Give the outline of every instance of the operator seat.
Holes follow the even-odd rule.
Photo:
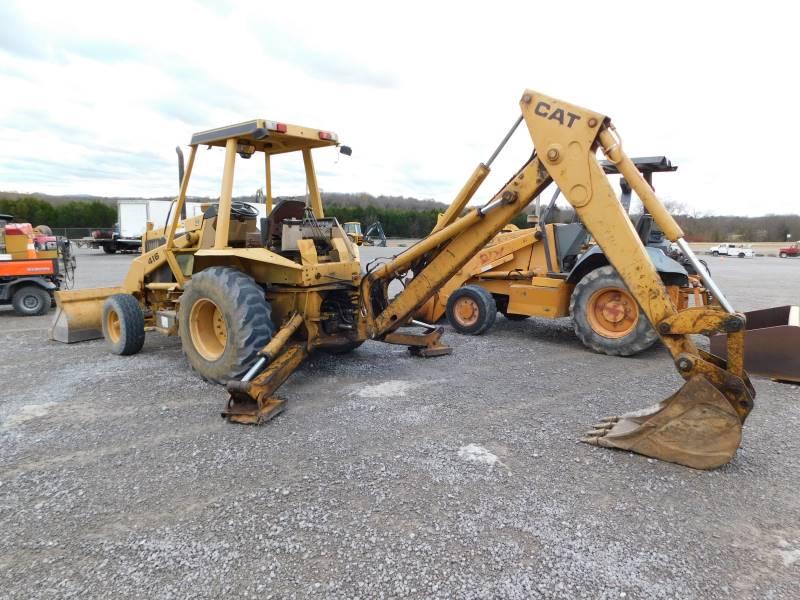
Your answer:
[[[301,200],[292,200],[289,199],[278,202],[275,206],[267,218],[261,218],[261,242],[264,247],[269,247],[274,245],[278,245],[282,234],[282,222],[287,219],[303,219],[306,206],[305,202]]]

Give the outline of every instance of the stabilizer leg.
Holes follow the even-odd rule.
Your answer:
[[[423,334],[403,333],[395,331],[390,333],[383,337],[382,341],[392,344],[405,345],[409,347],[409,351],[413,356],[432,357],[452,354],[452,347],[442,344],[440,340],[444,332],[444,327],[426,327],[426,332]]]
[[[285,407],[285,401],[271,394],[294,372],[308,355],[305,343],[289,343],[284,348],[282,352],[269,363],[265,370],[251,381],[230,381],[226,387],[230,395],[225,408],[222,412],[222,416],[234,423],[259,425],[272,419],[282,412]]]

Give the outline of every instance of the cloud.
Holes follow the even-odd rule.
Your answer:
[[[397,83],[394,77],[387,71],[381,71],[340,55],[341,51],[339,38],[330,37],[324,50],[316,49],[303,44],[302,40],[291,36],[273,26],[269,32],[260,38],[263,48],[268,55],[281,59],[304,70],[311,76],[325,80],[342,84],[364,86],[384,89],[396,87]]]
[[[534,43],[529,30],[541,10],[533,4],[496,3],[489,12],[462,11],[454,22],[451,8],[433,2],[410,0],[387,16],[382,4],[340,2],[274,3],[210,0],[142,0],[132,3],[41,0],[29,2],[0,1],[0,188],[118,196],[143,195],[162,196],[175,190],[174,146],[199,130],[255,118],[279,119],[335,131],[355,150],[353,157],[337,160],[335,151],[314,151],[320,183],[324,190],[433,198],[449,202],[478,162],[487,158],[518,113],[518,97],[526,85],[612,115],[630,156],[667,154],[681,169],[656,181],[659,193],[705,212],[749,214],[796,211],[796,200],[781,177],[765,177],[765,173],[793,174],[800,120],[788,118],[800,99],[800,83],[788,76],[800,48],[789,6],[759,13],[736,3],[715,6],[678,0],[667,13],[622,0],[606,12],[627,33],[618,53],[637,85],[623,85],[597,57],[597,19],[592,3],[567,0],[558,8],[570,16],[568,45],[562,27],[537,27]],[[531,139],[521,130],[496,162],[475,203],[487,200],[530,155]],[[204,151],[195,171],[192,194],[218,194],[223,153]],[[274,160],[275,194],[303,194],[302,161],[294,156]],[[241,194],[263,185],[263,163],[242,160],[234,183]],[[643,47],[670,47],[670,69],[654,69],[650,55],[634,50]],[[643,29],[637,23],[656,19],[659,27]],[[750,139],[767,152],[745,151]],[[678,31],[683,43],[673,44]]]
[[[0,3],[0,48],[12,55],[27,58],[45,58],[48,54],[39,37],[27,21],[17,12],[11,3]]]
[[[73,53],[79,56],[93,60],[108,63],[133,62],[142,61],[146,56],[146,52],[142,49],[110,39],[67,38],[62,43],[60,47],[63,52]]]
[[[125,43],[99,32],[92,38],[86,37],[81,33],[65,27],[53,32],[36,26],[16,10],[12,3],[2,3],[0,7],[0,48],[12,56],[38,60],[54,60],[65,62],[69,53],[100,62],[113,63],[126,61],[131,62],[142,60],[146,54],[144,49]],[[82,18],[80,11],[76,9],[75,18]]]
[[[203,126],[207,118],[207,104],[185,97],[172,96],[172,97],[159,99],[153,102],[153,107],[163,116],[169,118],[176,119],[188,125],[195,126]]]
[[[62,180],[82,181],[105,180],[116,180],[132,177],[138,177],[165,167],[166,161],[158,155],[148,152],[127,152],[116,149],[93,149],[82,154],[83,158],[79,161],[57,160],[32,156],[5,159],[0,165],[0,180],[21,179],[32,183],[51,182],[55,176]]]

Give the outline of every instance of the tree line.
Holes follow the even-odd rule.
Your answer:
[[[104,228],[112,228],[117,219],[117,212],[116,207],[99,201],[71,201],[54,205],[46,201],[31,197],[21,197],[14,199],[0,199],[0,213],[13,215],[18,222],[30,222],[33,226],[42,225],[59,228],[85,227]]]
[[[430,200],[419,200],[405,197],[375,196],[363,194],[322,193],[325,216],[334,217],[341,223],[356,221],[361,223],[364,231],[375,221],[380,221],[387,237],[412,238],[420,238],[430,233],[437,221],[437,217],[447,209],[448,205]],[[526,215],[520,214],[512,222],[519,227],[526,226]],[[303,197],[293,197],[290,199],[303,200]],[[276,203],[284,198],[275,198]]]
[[[678,214],[676,220],[684,231],[688,241],[703,242],[783,242],[800,240],[800,215],[769,215],[754,217],[726,216],[701,216],[697,217]]]
[[[439,211],[435,210],[417,210],[390,208],[363,207],[353,207],[333,205],[325,205],[325,215],[336,217],[339,222],[357,221],[361,223],[364,231],[371,224],[376,221],[380,221],[387,237],[414,238],[421,238],[428,234],[436,224]],[[520,215],[512,221],[519,227],[526,227],[526,215]]]
[[[388,237],[421,238],[432,230],[439,214],[447,208],[445,204],[433,201],[395,196],[374,196],[367,194],[322,193],[326,215],[336,217],[340,222],[359,221],[364,229],[376,221],[380,221]],[[668,203],[668,208],[684,231],[688,240],[696,242],[780,242],[800,240],[800,215],[768,215],[756,217],[699,215],[690,213],[684,206],[676,203]],[[3,193],[0,197],[0,213],[13,214],[19,222],[29,222],[35,226],[43,224],[58,228],[111,228],[117,221],[116,200],[105,198],[59,201],[57,197],[41,197]],[[549,220],[553,222],[570,222],[575,214],[571,208],[554,207]],[[519,227],[526,227],[526,214],[521,214],[512,221]],[[255,196],[241,196],[235,200],[254,202]],[[208,198],[191,198],[197,200],[216,201]],[[635,223],[639,215],[634,214],[630,216]]]

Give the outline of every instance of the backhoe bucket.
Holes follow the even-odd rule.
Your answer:
[[[765,376],[779,381],[800,382],[800,306],[780,306],[772,308],[757,310],[745,313],[746,319],[744,362],[745,369],[749,372]],[[711,352],[723,358],[727,357],[726,334],[718,334],[711,337]]]
[[[741,419],[727,398],[703,376],[696,375],[690,378],[677,393],[656,405],[643,410],[612,417],[597,425],[582,441],[593,445],[630,451],[664,461],[676,463],[698,469],[712,469],[725,464],[733,458],[740,444],[742,433]]]
[[[102,338],[102,311],[105,300],[112,295],[125,292],[124,288],[116,287],[92,288],[80,290],[60,291],[55,293],[57,309],[49,334],[50,339],[65,343],[72,343]]]

